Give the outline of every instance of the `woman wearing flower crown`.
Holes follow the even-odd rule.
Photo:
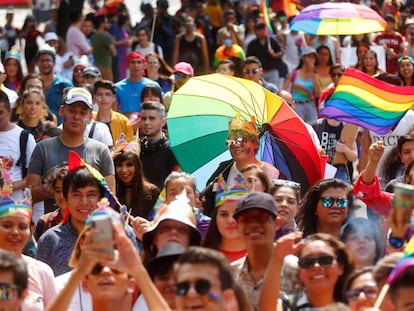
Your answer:
[[[204,247],[215,249],[223,253],[230,262],[240,259],[246,255],[246,247],[244,241],[237,228],[237,223],[233,216],[236,206],[237,201],[242,195],[246,194],[248,190],[244,184],[242,175],[237,175],[237,184],[230,189],[226,187],[224,180],[221,176],[217,182],[216,205],[206,235],[202,243],[203,248]]]
[[[148,217],[157,199],[160,192],[157,186],[147,181],[144,176],[142,163],[139,158],[140,148],[140,143],[135,139],[128,143],[125,140],[125,136],[122,134],[120,138],[117,142],[113,153],[113,157],[116,173],[116,191],[118,199],[121,203],[126,205],[132,216],[139,216],[144,218]]]
[[[28,285],[29,292],[24,301],[22,306],[22,310],[43,310],[52,300],[57,293],[55,288],[53,271],[48,265],[31,257],[23,255],[22,252],[30,236],[31,232],[30,228],[31,224],[32,211],[31,204],[31,196],[29,188],[24,190],[24,199],[18,203],[10,197],[11,191],[9,186],[6,181],[6,185],[2,188],[0,204],[0,248],[14,253],[23,259],[27,265],[29,274]]]

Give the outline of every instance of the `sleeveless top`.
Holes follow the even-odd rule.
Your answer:
[[[298,73],[293,81],[292,82],[292,93],[293,99],[297,102],[308,102],[313,100],[313,83],[312,79],[304,80],[303,81],[300,77]]]

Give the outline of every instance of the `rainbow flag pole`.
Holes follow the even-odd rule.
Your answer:
[[[274,35],[273,27],[272,27],[268,13],[268,9],[267,8],[269,7],[268,0],[262,0],[261,3],[261,9],[262,21],[266,26],[266,34],[267,36]]]

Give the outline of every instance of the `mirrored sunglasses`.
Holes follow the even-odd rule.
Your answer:
[[[244,146],[247,142],[247,138],[241,137],[240,137],[236,139],[227,139],[226,142],[227,147],[229,148],[234,145],[239,146]]]
[[[323,207],[328,208],[332,208],[335,202],[336,202],[336,206],[339,208],[348,208],[349,204],[349,202],[347,199],[343,198],[334,198],[327,196],[328,197],[324,197],[320,198],[321,202]]]

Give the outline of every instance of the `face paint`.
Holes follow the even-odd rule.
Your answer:
[[[65,123],[67,122],[67,117],[65,116],[63,116],[62,122]]]
[[[246,151],[247,155],[250,155],[251,153],[251,148],[247,148]]]

